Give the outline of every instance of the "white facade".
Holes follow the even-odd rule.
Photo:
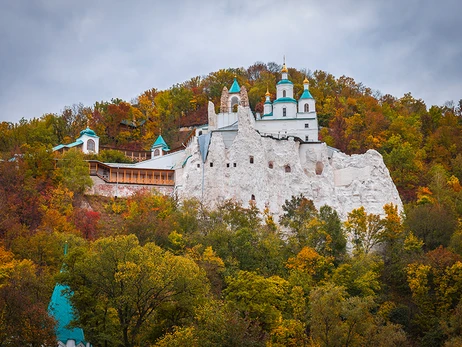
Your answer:
[[[83,142],[82,145],[82,152],[86,154],[98,154],[99,152],[99,137],[95,136],[90,136],[86,134],[84,134],[78,138]]]
[[[309,92],[308,79],[304,80],[304,89],[303,93],[298,101],[294,99],[294,87],[288,76],[288,71],[284,63],[281,71],[282,77],[276,86],[276,99],[271,103],[269,91],[265,94],[266,98],[264,105],[264,114],[255,121],[255,128],[263,135],[279,138],[286,137],[297,137],[304,142],[318,142],[318,123],[314,99]],[[216,119],[209,118],[209,130],[221,129],[232,125],[238,122],[237,112],[233,112],[233,105],[241,101],[241,95],[237,93],[229,93],[229,95],[224,94],[228,106],[227,108],[228,112],[222,112],[217,115]],[[230,90],[238,88],[237,81],[235,80]]]

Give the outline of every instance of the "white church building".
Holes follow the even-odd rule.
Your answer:
[[[304,90],[299,100],[294,99],[294,86],[288,77],[288,70],[284,62],[281,72],[282,77],[276,86],[276,100],[270,101],[270,93],[266,91],[263,115],[257,114],[256,116],[255,129],[263,135],[268,135],[279,138],[292,136],[297,137],[304,142],[318,142],[318,124],[314,99],[309,91],[309,82],[307,78],[303,81],[304,86]],[[219,129],[231,126],[237,123],[237,106],[249,107],[247,92],[245,87],[240,87],[236,79],[235,79],[230,89],[224,87],[221,98],[220,112],[217,116],[217,121],[216,128]]]

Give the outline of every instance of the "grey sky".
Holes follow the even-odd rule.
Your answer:
[[[284,54],[289,67],[326,70],[336,76],[347,75],[373,89],[399,97],[408,92],[425,101],[427,106],[462,99],[462,33],[460,21],[462,2],[458,0],[425,1],[407,0],[370,1],[362,0],[276,0],[228,1],[210,0],[128,1],[106,0],[0,0],[0,120],[17,121],[22,117],[28,118],[39,117],[45,113],[58,113],[66,106],[81,102],[87,106],[116,97],[129,101],[151,87],[164,89],[195,76],[230,67],[247,67],[257,61],[281,63]]]

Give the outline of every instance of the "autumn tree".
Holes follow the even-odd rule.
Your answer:
[[[345,226],[347,231],[353,238],[354,250],[358,253],[364,252],[366,254],[370,253],[378,245],[383,242],[384,230],[384,224],[379,215],[370,214],[365,211],[363,206],[348,213],[348,217]]]
[[[62,182],[63,186],[76,194],[83,194],[87,188],[91,187],[93,183],[90,177],[89,172],[88,163],[84,161],[83,153],[75,149],[71,149],[58,156],[57,157],[57,173],[58,179]]]
[[[71,298],[72,303],[79,313],[79,322],[86,332],[89,340],[96,345],[102,345],[106,343],[128,347],[142,345],[146,345],[156,324],[165,329],[172,326],[165,327],[161,324],[169,312],[176,312],[175,319],[169,324],[178,325],[179,319],[192,314],[193,307],[201,302],[208,291],[208,285],[204,272],[190,259],[172,254],[151,243],[141,246],[134,235],[98,239],[87,249],[75,249],[67,261],[68,271],[63,274],[63,282],[69,285],[74,294]]]
[[[29,260],[23,260],[19,261],[14,258],[12,253],[0,246],[0,339],[2,346],[12,346],[27,345],[35,347],[48,346],[56,346],[56,341],[54,329],[55,322],[47,313],[45,304],[39,301],[36,294],[45,289],[42,283],[35,264]]]

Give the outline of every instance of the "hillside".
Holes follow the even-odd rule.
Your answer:
[[[333,345],[365,346],[457,346],[462,344],[461,332],[462,296],[462,103],[428,107],[409,93],[399,98],[374,91],[346,76],[336,78],[326,72],[289,70],[296,97],[302,92],[305,74],[317,106],[322,141],[351,155],[375,149],[381,153],[404,202],[405,215],[399,216],[395,205],[384,205],[384,217],[368,213],[361,207],[348,213],[345,224],[330,206],[317,207],[302,195],[285,201],[281,220],[275,222],[268,213],[227,200],[214,209],[207,209],[194,199],[181,202],[167,196],[138,194],[125,200],[84,195],[85,190],[91,183],[83,154],[72,150],[56,158],[49,150],[55,144],[72,142],[87,124],[99,134],[103,146],[147,151],[160,132],[172,149],[181,144],[195,126],[206,123],[208,99],[218,105],[223,86],[230,86],[235,77],[248,91],[251,110],[261,112],[267,87],[274,98],[274,86],[279,78],[280,65],[256,63],[248,68],[220,70],[162,90],[150,89],[131,102],[118,99],[68,107],[60,114],[51,114],[14,124],[0,122],[0,278],[0,334],[8,347],[20,344],[54,346],[53,322],[45,312],[56,280],[69,285],[74,294],[72,303],[79,313],[78,323],[94,346],[328,346]],[[114,151],[100,154],[115,161],[126,161]],[[65,242],[70,246],[69,256],[62,256]],[[66,271],[59,275],[64,260]]]

